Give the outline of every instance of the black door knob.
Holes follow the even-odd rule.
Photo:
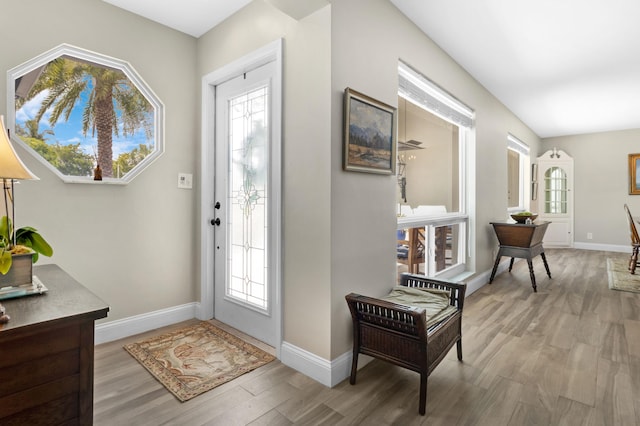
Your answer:
[[[219,218],[215,218],[217,219],[212,219],[210,223],[212,224],[210,225],[220,226],[221,221],[220,220]]]

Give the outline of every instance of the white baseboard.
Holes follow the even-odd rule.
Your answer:
[[[628,245],[620,245],[602,244],[594,243],[574,242],[574,248],[578,249],[589,250],[601,251],[616,252],[631,253],[631,248],[630,244]]]
[[[492,269],[491,269],[478,274],[470,280],[464,280],[467,285],[467,289],[465,293],[465,297],[466,297],[473,293],[488,283],[491,275]],[[496,276],[508,269],[510,258],[506,258],[500,262],[496,271]]]
[[[351,363],[352,359],[352,351],[349,351],[339,356],[332,361],[327,360],[305,350],[284,341],[281,347],[281,362],[290,367],[328,387],[333,387],[350,376]],[[358,368],[361,368],[373,359],[365,355],[360,355],[358,359]]]
[[[95,344],[105,343],[173,324],[195,318],[199,303],[193,302],[186,304],[177,306],[125,318],[96,325],[95,330]]]

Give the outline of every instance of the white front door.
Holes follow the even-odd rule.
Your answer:
[[[277,241],[279,229],[278,182],[279,170],[274,174],[274,163],[278,168],[280,163],[273,158],[279,154],[272,129],[273,113],[272,102],[273,78],[276,73],[276,61],[272,61],[215,86],[215,160],[214,217],[211,222],[214,228],[214,317],[223,322],[273,346],[278,344],[279,311],[277,274],[279,258]]]
[[[550,150],[538,158],[538,175],[537,179],[539,186],[539,214],[538,221],[550,221],[543,242],[546,247],[572,247],[574,239],[573,234],[573,159],[561,150]]]

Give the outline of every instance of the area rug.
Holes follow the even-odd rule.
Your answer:
[[[632,275],[628,269],[628,259],[617,259],[607,258],[607,267],[609,282],[609,288],[616,290],[640,293],[640,268],[638,268],[636,274]]]
[[[272,361],[275,357],[207,322],[203,321],[195,325],[130,344],[125,345],[124,349],[128,352],[139,362],[161,383],[182,402],[186,401]]]

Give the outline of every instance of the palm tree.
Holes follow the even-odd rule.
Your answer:
[[[83,105],[82,118],[82,130],[85,137],[91,129],[92,136],[97,136],[98,151],[97,162],[105,177],[112,177],[113,149],[113,135],[119,136],[121,128],[124,136],[131,136],[139,129],[144,129],[149,139],[152,133],[152,106],[137,89],[122,71],[106,68],[87,62],[80,62],[61,57],[48,63],[29,93],[28,100],[46,90],[48,92],[34,120],[38,124],[48,110],[52,111],[48,121],[54,127],[62,115],[67,122],[72,111],[79,104]]]
[[[24,137],[36,139],[44,141],[47,135],[54,135],[54,133],[51,129],[47,129],[41,132],[40,133],[39,127],[39,123],[34,119],[24,121],[24,127],[16,126],[16,132],[24,136]]]

